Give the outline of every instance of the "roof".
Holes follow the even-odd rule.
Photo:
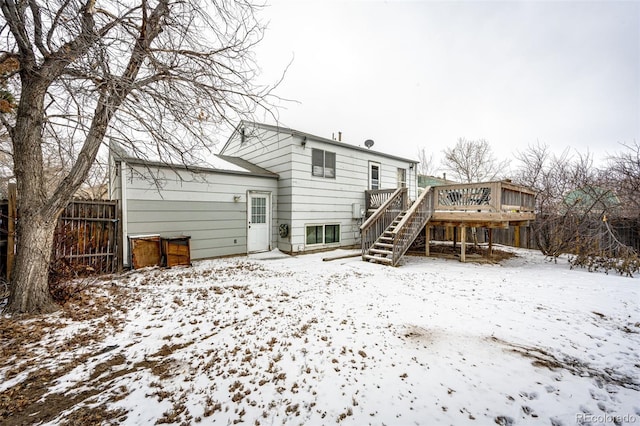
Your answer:
[[[236,127],[233,133],[221,151],[222,152],[225,150],[231,139],[243,126],[251,126],[282,133],[287,133],[293,136],[305,137],[309,139],[345,148],[370,154],[374,154],[391,159],[403,161],[414,164],[418,164],[419,161],[393,155],[346,143],[300,131],[290,128],[256,122],[242,120]]]
[[[575,189],[566,194],[564,200],[569,205],[589,209],[598,206],[602,208],[611,208],[620,206],[620,200],[614,191],[601,187],[591,185]]]
[[[216,158],[223,160],[253,174],[268,175],[278,177],[278,174],[271,172],[248,161],[239,157],[228,156],[224,155],[215,155]]]
[[[166,168],[206,173],[219,173],[243,175],[248,175],[256,177],[279,178],[278,174],[269,171],[240,158],[231,156],[215,155],[209,159],[207,166],[191,166],[183,164],[172,164],[164,162],[143,159],[129,155],[119,146],[111,150],[115,159],[131,164],[153,167]]]
[[[454,184],[459,182],[452,181],[442,178],[431,176],[419,174],[418,177],[418,187],[425,188],[430,186],[434,186]]]

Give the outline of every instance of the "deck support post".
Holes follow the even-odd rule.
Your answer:
[[[430,240],[431,228],[428,224],[426,227],[425,225],[425,255],[427,258],[430,254]]]
[[[460,230],[461,251],[460,261],[462,262],[466,262],[466,226],[462,226],[461,225]]]
[[[459,229],[455,226],[453,226],[453,248],[455,251],[457,244],[458,234],[457,230]]]
[[[492,256],[492,252],[493,246],[492,248],[493,241],[492,243],[493,235],[492,237],[493,232],[493,228],[488,228],[488,253],[487,251],[488,257],[490,257]]]

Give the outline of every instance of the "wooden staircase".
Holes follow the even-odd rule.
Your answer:
[[[402,211],[377,239],[368,250],[367,254],[363,254],[363,259],[379,263],[392,265],[393,261],[394,236],[393,232],[401,222],[406,215],[407,211]]]
[[[430,218],[433,212],[433,192],[429,186],[407,210],[407,198],[406,188],[400,188],[382,205],[369,217],[361,227],[362,243],[362,259],[367,261],[396,266]]]

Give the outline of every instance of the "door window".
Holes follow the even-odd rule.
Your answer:
[[[251,223],[256,224],[266,223],[266,197],[251,197]]]

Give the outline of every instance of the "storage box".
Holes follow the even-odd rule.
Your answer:
[[[160,265],[161,257],[161,239],[159,235],[142,235],[138,236],[129,236],[132,267],[135,269],[151,266],[156,266]]]
[[[162,237],[162,254],[163,260],[162,265],[168,267],[181,265],[186,266],[191,266],[190,257],[190,236],[180,236],[178,237]]]

